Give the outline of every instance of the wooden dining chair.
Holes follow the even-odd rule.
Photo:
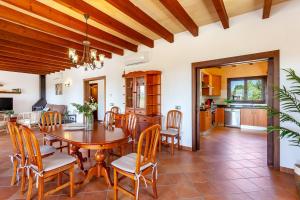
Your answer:
[[[8,122],[7,126],[11,141],[13,149],[13,155],[10,156],[13,164],[13,175],[11,181],[11,186],[15,185],[16,181],[16,179],[19,179],[19,174],[21,170],[21,193],[24,193],[25,189],[26,181],[26,175],[27,159],[26,152],[25,154],[24,141],[23,136],[20,134],[19,129],[15,122]],[[46,157],[54,154],[56,150],[54,147],[46,145],[40,147],[42,157]]]
[[[131,113],[130,114],[126,114],[125,116],[124,125],[125,130],[129,132],[127,133],[130,133],[131,137],[129,142],[132,143],[132,152],[135,152],[136,148],[136,134],[137,128],[136,130],[137,122],[137,116],[135,114]]]
[[[174,141],[176,137],[177,139],[178,150],[180,150],[180,131],[182,115],[182,112],[181,112],[177,110],[170,110],[167,115],[166,128],[166,130],[161,131],[161,137],[159,143],[159,151],[161,151],[161,145],[163,144],[168,145],[170,144],[171,146],[171,155],[174,155]],[[169,137],[171,140],[171,142],[169,144]]]
[[[107,111],[105,114],[103,124],[104,122],[104,126],[107,128],[109,128],[113,127],[114,123],[114,112],[110,111]]]
[[[74,197],[74,167],[76,160],[75,158],[69,155],[62,153],[56,153],[51,156],[42,159],[42,157],[39,143],[36,137],[32,131],[27,127],[21,125],[21,129],[24,136],[26,149],[28,154],[28,160],[27,162],[29,170],[29,180],[27,196],[27,200],[31,199],[32,192],[34,180],[35,177],[38,188],[38,199],[40,200],[44,199],[44,196],[54,193],[66,187],[70,186],[70,197]],[[45,193],[44,190],[44,184],[47,179],[56,175],[58,179],[61,179],[62,173],[68,170],[69,172],[69,182],[61,184],[61,180],[57,182],[57,187]]]
[[[54,111],[50,111],[43,113],[41,117],[41,121],[40,128],[41,130],[45,129],[49,131],[55,130],[57,127],[62,125],[62,117],[61,113]],[[68,149],[68,153],[70,152],[70,148],[69,144],[63,146],[63,142],[60,140],[54,137],[44,134],[44,145],[48,143],[49,143],[50,146],[53,146],[54,143],[59,142],[59,147],[56,148],[62,152],[63,147]]]
[[[157,179],[157,165],[156,156],[158,143],[160,136],[160,125],[154,125],[148,128],[141,133],[138,144],[137,153],[132,153],[122,157],[112,162],[112,166],[114,170],[114,199],[117,200],[118,198],[118,192],[119,190],[130,196],[134,197],[136,200],[139,198],[139,194],[140,180],[144,180],[145,184],[150,183],[152,187],[154,195],[154,198],[157,198],[157,189],[156,185]],[[130,178],[134,183],[134,192],[127,191],[126,189],[118,185],[119,178],[118,177],[119,174],[126,177]],[[150,178],[144,177],[150,173],[152,177]]]
[[[110,112],[111,111],[115,114],[119,114],[120,110],[120,108],[116,106],[111,107],[111,108]]]

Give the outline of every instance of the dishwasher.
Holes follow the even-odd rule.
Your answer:
[[[240,126],[240,109],[234,108],[225,108],[225,126],[229,127],[233,127],[240,128],[241,124]]]

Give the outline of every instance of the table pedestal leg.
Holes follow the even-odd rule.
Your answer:
[[[71,150],[71,155],[76,157],[77,159],[77,163],[79,168],[83,171],[85,171],[83,164],[84,160],[84,159],[81,152],[79,150],[80,148],[76,146],[72,145]]]
[[[83,183],[84,184],[88,183],[95,175],[98,179],[100,177],[104,177],[106,181],[109,186],[112,186],[112,182],[110,178],[109,172],[109,168],[107,167],[106,166],[105,159],[105,155],[103,150],[97,150],[97,152],[95,154],[96,165],[88,170],[88,172],[86,178]]]

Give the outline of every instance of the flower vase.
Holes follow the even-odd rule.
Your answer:
[[[94,126],[94,116],[92,115],[86,115],[84,117],[86,118],[84,119],[85,125],[85,130],[89,130],[87,131],[93,130]]]

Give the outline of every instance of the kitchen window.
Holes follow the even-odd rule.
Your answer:
[[[265,76],[262,76],[258,77],[251,77],[235,78],[231,78],[227,79],[227,84],[228,92],[227,97],[228,95],[228,99],[235,101],[233,102],[242,103],[266,103],[266,97],[265,93],[266,89],[266,81],[267,77]]]

